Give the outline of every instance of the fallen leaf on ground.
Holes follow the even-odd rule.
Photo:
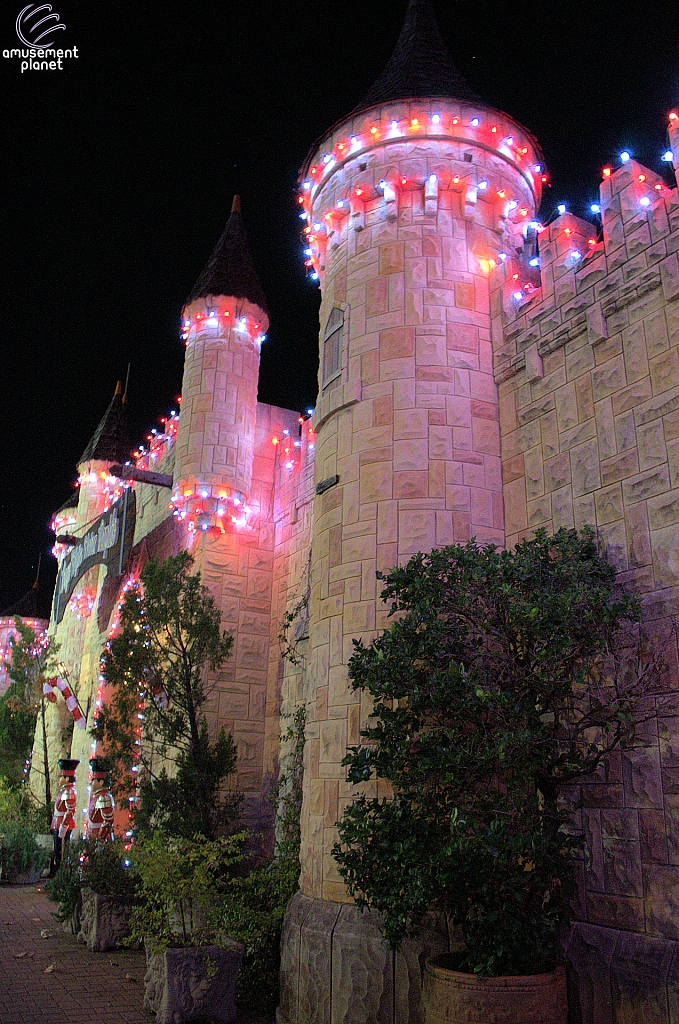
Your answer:
[[[50,932],[46,929],[41,929],[41,938],[45,939],[51,937],[52,937],[52,933]]]
[[[14,958],[18,959],[28,956],[27,951],[23,951],[23,952],[15,954],[14,953]]]
[[[30,919],[34,922],[39,922],[42,920],[38,917],[34,917]]]
[[[4,921],[3,924],[9,926],[13,924],[13,922],[11,921]]]
[[[46,967],[43,973],[50,973],[54,972],[55,968],[55,964],[53,963]]]
[[[132,982],[136,982],[136,978],[127,972],[125,975],[125,980],[131,981]]]

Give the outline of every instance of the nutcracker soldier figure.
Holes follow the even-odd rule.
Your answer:
[[[88,810],[88,839],[101,842],[113,839],[114,800],[110,788],[110,768],[108,763],[104,758],[90,758],[90,766],[92,774],[91,793]]]
[[[55,868],[59,866],[62,856],[63,842],[68,843],[75,826],[75,812],[77,801],[75,785],[75,774],[80,761],[71,759],[59,759],[58,764],[60,771],[59,790],[54,807],[54,812],[51,824],[51,831],[54,838],[54,864]]]

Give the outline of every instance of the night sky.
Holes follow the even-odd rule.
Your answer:
[[[17,58],[1,60],[5,118],[1,146],[4,285],[2,441],[0,500],[0,612],[31,588],[41,552],[43,591],[50,594],[57,565],[50,555],[49,517],[71,494],[78,460],[129,363],[131,416],[139,439],[174,405],[181,386],[183,351],[177,329],[181,307],[224,227],[235,191],[241,195],[250,245],[270,307],[272,325],[261,355],[260,400],[301,410],[315,403],[319,290],[305,278],[295,195],[298,169],[314,139],[358,102],[388,61],[404,17],[407,0],[326,0],[322,3],[280,3],[270,22],[271,3],[253,0],[178,5],[52,2],[66,27],[55,46],[77,46],[79,55],[60,71],[20,72]],[[625,148],[649,167],[661,171],[668,111],[679,104],[679,23],[675,4],[566,0],[542,3],[432,0],[443,36],[459,69],[477,93],[530,128],[542,145],[552,182],[541,213],[546,218],[560,201],[581,216],[597,198],[601,168]],[[18,46],[14,23],[24,0],[0,14],[0,49]]]

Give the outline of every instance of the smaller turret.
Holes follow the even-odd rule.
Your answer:
[[[182,390],[182,410],[178,429],[173,498],[175,515],[186,522],[190,530],[216,530],[223,532],[232,523],[241,523],[252,483],[260,348],[269,324],[266,300],[250,254],[241,215],[239,197],[235,195],[228,223],[188,299],[182,314],[182,333],[187,347]]]
[[[129,436],[127,399],[122,383],[118,381],[113,397],[108,407],[78,462],[80,497],[78,505],[78,523],[91,523],[110,507],[122,494],[123,482],[109,473],[111,465],[129,460],[132,444]]]

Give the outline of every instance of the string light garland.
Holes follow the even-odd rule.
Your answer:
[[[129,576],[121,589],[114,611],[113,619],[108,631],[103,653],[99,665],[98,683],[92,715],[94,728],[97,724],[99,715],[104,703],[106,679],[104,674],[105,662],[105,653],[110,650],[110,643],[120,628],[120,618],[127,594],[132,590],[136,590],[136,599],[141,605],[141,586],[138,575],[135,571]],[[128,797],[127,824],[125,832],[124,850],[130,850],[134,836],[134,809],[136,805],[138,789],[138,765],[133,765],[131,770],[135,780],[134,793]],[[142,727],[139,723],[134,730],[135,735],[133,757],[138,762],[141,753]],[[143,710],[145,699],[145,692],[140,689],[137,707],[137,722],[143,721]],[[82,832],[87,837],[87,805],[83,810]],[[91,758],[98,756],[97,741],[92,741],[91,746]],[[91,792],[92,772],[90,767],[87,786],[88,800]],[[141,721],[138,717],[142,714]]]

